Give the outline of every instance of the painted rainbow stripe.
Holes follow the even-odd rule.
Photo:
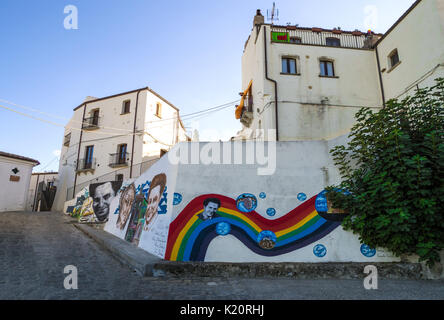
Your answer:
[[[182,211],[170,225],[165,259],[176,261],[204,261],[207,249],[211,241],[218,236],[216,232],[216,225],[220,222],[228,222],[231,228],[230,234],[234,236],[255,253],[264,256],[276,256],[290,252],[308,245],[320,239],[339,226],[340,222],[327,220],[318,215],[315,209],[315,202],[316,196],[306,201],[279,219],[269,220],[254,211],[247,213],[240,212],[236,207],[236,201],[230,197],[214,194],[208,194],[194,198]],[[217,213],[219,217],[204,221],[196,216],[203,211],[203,200],[210,197],[220,199],[221,205]],[[257,238],[260,232],[268,229],[276,234],[277,240],[274,249],[264,249],[258,245]]]

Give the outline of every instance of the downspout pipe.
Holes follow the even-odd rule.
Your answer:
[[[385,109],[386,105],[385,100],[385,96],[383,82],[381,71],[381,69],[379,55],[378,51],[377,46],[375,46],[375,50],[377,61],[378,72],[379,78],[380,83],[381,91],[383,106]]]
[[[134,121],[133,131],[132,144],[131,158],[130,171],[130,180],[132,177],[133,168],[133,164],[135,145],[135,139],[136,129],[137,117],[138,105],[139,95],[141,90],[138,90],[136,98],[135,112]]]
[[[85,118],[86,108],[87,104],[85,103],[82,117],[82,121],[80,133],[79,144],[77,156],[76,166],[75,171],[75,176],[73,190],[73,199],[75,196],[77,176],[77,170],[79,165],[79,161],[82,138],[83,130],[83,125]]]
[[[270,81],[273,82],[274,86],[275,107],[275,117],[276,137],[276,141],[279,141],[279,133],[278,112],[278,100],[277,81],[268,77],[268,67],[267,46],[266,27],[264,24],[264,46],[265,66],[265,78]]]

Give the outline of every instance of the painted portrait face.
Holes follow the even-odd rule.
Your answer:
[[[211,218],[217,211],[219,207],[218,203],[210,202],[205,206],[204,205],[204,209],[203,216],[206,218]]]
[[[131,184],[124,190],[120,198],[120,203],[119,216],[117,221],[116,226],[122,230],[123,230],[124,227],[131,211],[133,200],[134,202],[135,196],[135,189],[134,184]]]
[[[157,213],[158,207],[161,197],[160,190],[160,186],[158,185],[151,190],[149,195],[148,197],[148,201],[147,208],[145,216],[145,230],[148,230],[149,226],[150,223]]]
[[[108,182],[99,186],[95,189],[95,193],[93,196],[93,208],[97,218],[100,221],[104,221],[108,217],[110,204],[115,195],[114,191],[110,182]]]

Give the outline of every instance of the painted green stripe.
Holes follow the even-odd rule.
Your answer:
[[[313,225],[314,224],[321,218],[319,217],[321,216],[317,215],[314,217],[302,226],[288,233],[281,236],[277,239],[278,242],[286,239],[293,236],[298,234],[302,232]]]
[[[186,246],[189,238],[195,229],[203,222],[201,219],[197,219],[196,221],[189,229],[182,240],[179,250],[178,249],[177,261],[183,261],[183,257]]]
[[[259,234],[255,229],[244,220],[236,216],[223,212],[218,212],[218,215],[219,213],[221,217],[223,217],[235,220],[242,223],[244,225],[250,229],[251,229],[254,234],[257,235]]]

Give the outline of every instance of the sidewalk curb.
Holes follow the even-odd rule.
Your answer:
[[[137,272],[140,276],[155,276],[154,265],[163,259],[161,259],[125,241],[109,233],[102,230],[85,224],[73,223],[73,226],[84,233],[95,241],[102,247],[121,262]]]
[[[83,232],[95,241],[116,258],[142,276],[154,277],[173,276],[225,277],[246,277],[277,278],[310,279],[363,279],[368,275],[363,272],[366,265],[376,266],[379,279],[418,280],[427,278],[420,263],[404,262],[383,263],[371,262],[350,262],[338,263],[334,262],[320,263],[293,263],[289,262],[281,263],[239,263],[217,262],[189,262],[167,261],[153,255],[105,231],[101,230],[101,226],[94,226],[73,222],[74,227]]]

